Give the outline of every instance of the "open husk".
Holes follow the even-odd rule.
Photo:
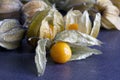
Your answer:
[[[81,32],[92,36],[96,38],[98,35],[100,30],[101,22],[101,14],[100,13],[94,14],[96,15],[94,20],[93,21],[93,28],[92,25],[92,21],[90,19],[88,11],[84,11],[83,14],[78,10],[70,10],[65,17],[65,25],[66,23],[65,28],[67,30],[72,30],[70,29],[75,30],[76,30]]]
[[[41,38],[47,38],[51,40],[54,39],[54,38],[56,34],[64,29],[64,24],[62,15],[54,8],[50,9],[48,9],[47,11],[47,9],[43,11],[37,12],[35,16],[33,18],[31,22],[28,27],[27,37],[30,38],[34,37]],[[36,40],[32,41],[33,40],[29,40],[30,43],[33,43],[34,46],[36,44]]]

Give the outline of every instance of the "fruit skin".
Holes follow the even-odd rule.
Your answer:
[[[77,24],[71,24],[68,26],[68,30],[78,30],[78,26],[80,25]]]
[[[59,63],[65,63],[70,60],[72,53],[72,52],[68,44],[64,42],[59,42],[55,43],[52,47],[50,51],[50,55],[52,58],[54,62]]]

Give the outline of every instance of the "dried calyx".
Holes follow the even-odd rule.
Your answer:
[[[43,38],[47,38],[51,40],[54,39],[54,38],[56,34],[64,29],[64,24],[62,15],[54,8],[50,9],[48,9],[47,11],[47,9],[43,11],[37,12],[34,16],[30,24],[29,25],[27,33],[27,37],[29,38],[34,37]],[[29,41],[34,45],[36,44],[36,40],[35,43],[30,41],[32,41],[33,40]]]
[[[20,24],[17,20],[13,19],[6,19],[0,22],[1,23],[0,26],[0,35],[1,33],[0,40],[0,46],[7,49],[14,49],[18,47],[19,47],[21,41],[24,35],[24,31],[25,33],[24,29],[21,28]]]
[[[120,12],[120,0],[111,0],[114,5],[118,7],[117,8],[119,9]]]
[[[94,6],[92,11],[91,9],[90,11],[94,17],[94,15],[97,11],[98,12],[101,14],[101,18],[102,26],[107,29],[116,29],[120,30],[120,22],[119,24],[120,20],[120,16],[119,18],[120,13],[119,9],[114,5],[113,4],[110,0],[97,0],[97,1]]]
[[[66,30],[76,30],[86,34],[90,35],[94,37],[97,37],[99,33],[101,24],[101,17],[100,13],[95,14],[95,20],[93,22],[93,26],[92,28],[92,23],[90,19],[88,11],[84,11],[83,14],[78,10],[70,10],[65,17],[66,25],[65,26]]]
[[[120,20],[120,16],[119,18],[120,14],[120,0],[73,0],[75,1],[71,0],[47,0],[53,4],[54,2],[58,8],[59,9],[65,10],[67,11],[72,8],[76,10],[76,9],[82,11],[80,12],[84,12],[84,10],[88,10],[91,15],[95,17],[96,13],[96,12],[101,14],[101,18],[102,26],[107,29],[116,29],[120,30],[120,22],[119,24]]]
[[[66,16],[65,21],[67,22],[64,22],[64,19],[61,13],[54,7],[50,9],[44,9],[46,10],[36,12],[34,16],[32,18],[31,22],[28,26],[27,36],[28,40],[32,45],[36,47],[36,52],[35,59],[36,67],[38,72],[38,76],[39,76],[43,75],[46,67],[46,61],[47,63],[46,55],[46,51],[47,47],[49,50],[51,46],[55,43],[60,41],[68,43],[71,48],[72,52],[73,50],[74,52],[71,59],[69,60],[79,60],[84,59],[92,55],[93,54],[99,54],[101,53],[99,50],[88,48],[88,46],[101,45],[101,41],[100,41],[95,38],[93,38],[98,36],[93,34],[95,33],[99,34],[100,25],[100,21],[101,17],[99,13],[95,15],[97,16],[96,17],[94,21],[93,29],[91,29],[91,23],[90,21],[88,12],[86,10],[83,14],[79,11],[75,11],[71,10]],[[83,34],[78,28],[82,28],[84,30]],[[73,29],[77,29],[79,30],[71,30]],[[81,24],[83,25],[79,25],[79,23]],[[92,37],[93,35],[94,37]]]
[[[18,0],[1,0],[0,3],[0,19],[11,18],[16,18],[16,19],[20,18],[20,10],[22,6],[22,3]]]
[[[45,10],[46,9],[50,7],[43,1],[39,0],[33,0],[31,1],[30,1],[23,6],[22,9],[25,19],[27,19],[31,20],[31,19],[36,12],[39,11]]]

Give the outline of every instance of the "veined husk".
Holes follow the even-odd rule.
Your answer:
[[[19,19],[20,17],[20,10],[22,6],[22,3],[18,0],[1,0],[0,3],[0,19],[2,20],[3,19],[10,18],[14,18]]]
[[[63,17],[54,7],[51,9],[50,9],[38,12],[36,14],[33,18],[30,25],[29,26],[28,30],[27,35],[28,38],[30,43],[32,43],[33,46],[36,46],[37,44],[36,51],[35,59],[36,67],[38,72],[38,76],[39,76],[43,75],[46,67],[46,61],[47,63],[46,54],[46,47],[50,48],[51,44],[52,39],[53,40],[57,33],[58,33],[64,30],[64,26]],[[35,40],[32,40],[33,39]]]
[[[21,28],[20,24],[17,20],[13,19],[6,19],[2,21],[0,27],[0,35],[1,33],[0,40],[0,46],[7,49],[14,49],[18,47],[19,47],[21,41],[24,35],[25,30]]]
[[[65,17],[65,25],[66,27],[65,28],[66,30],[70,28],[68,27],[70,24],[79,23],[80,18],[82,15],[82,13],[78,10],[74,10],[70,9],[72,10],[68,11],[67,15]]]
[[[46,66],[47,61],[46,56],[46,51],[47,39],[40,39],[37,44],[36,50],[35,61],[36,66],[38,74],[38,76],[42,76],[44,73]]]
[[[66,30],[69,28],[65,27],[65,30],[63,26],[64,26],[63,19],[60,13],[58,13],[58,11],[54,9],[51,10],[47,12],[50,12],[45,17],[40,24],[41,24],[39,33],[40,33],[39,37],[41,38],[38,40],[38,44],[37,44],[35,60],[36,65],[38,73],[38,76],[42,76],[44,73],[46,66],[46,61],[47,63],[46,56],[46,48],[50,49],[53,44],[60,41],[68,43],[68,44],[71,48],[72,52],[72,56],[70,60],[69,61],[85,59],[90,56],[94,54],[96,55],[101,54],[101,51],[95,49],[89,48],[89,46],[93,46],[95,45],[99,46],[103,43],[102,42],[91,36],[90,36],[92,33],[92,36],[95,30],[96,32],[96,26],[98,30],[98,28],[100,24],[100,21],[99,23],[101,16],[100,18],[100,14],[97,14],[94,22],[94,26],[91,32],[92,32],[90,35],[79,32],[81,31],[75,30]],[[70,23],[73,24],[77,22],[79,23],[79,19],[83,16],[82,18],[85,18],[83,21],[85,21],[85,23],[89,22],[85,20],[89,18],[88,15],[87,11],[83,14],[79,11],[76,10],[72,11],[72,10],[68,13],[72,13],[65,16],[66,22],[66,23]],[[51,36],[51,33],[49,33],[49,31],[51,32],[50,28],[51,28],[50,25],[54,26],[53,27],[53,29],[51,30],[55,30],[55,33],[56,34]],[[32,20],[39,21],[36,18]],[[52,33],[53,35],[54,31],[52,31]],[[55,15],[55,12],[56,12],[57,15]],[[86,13],[87,14],[87,18],[86,17]],[[55,17],[55,22],[54,20]],[[32,27],[31,28],[33,31]],[[49,35],[50,37],[47,36]],[[52,15],[53,13],[54,15]],[[40,16],[39,14],[38,16]],[[49,44],[49,48],[48,46]],[[67,27],[67,24],[66,25]]]
[[[117,8],[119,9],[120,12],[120,0],[111,0],[114,5],[118,7]]]
[[[110,0],[97,0],[97,3],[95,5],[95,10],[96,10],[101,13],[101,18],[103,27],[105,27],[107,29],[115,29],[113,28],[120,30],[120,22],[119,24],[120,20],[119,13],[120,15],[119,9],[115,6],[114,6]]]
[[[75,9],[82,11],[86,10],[92,7],[96,0],[73,0],[75,1],[71,0],[48,0],[53,4],[57,4],[55,5],[59,8],[58,9],[69,11],[68,10],[72,8]]]
[[[96,55],[101,54],[101,51],[100,51],[96,49],[89,48],[88,46],[92,46],[96,45],[99,46],[103,43],[102,42],[91,36],[80,32],[79,31],[71,30],[65,30],[63,31],[58,33],[51,43],[53,43],[50,45],[54,45],[53,44],[60,41],[65,42],[71,47],[72,55],[71,59],[68,61],[78,60],[85,59],[90,56],[92,55]],[[48,42],[49,44],[49,39],[39,39],[36,50],[35,61],[38,73],[38,76],[42,76],[44,73],[46,66],[47,61],[46,56],[46,49]]]
[[[66,26],[65,24],[67,30],[69,30],[70,25],[72,25],[77,24],[78,26],[78,31],[80,31],[80,32],[88,34],[94,37],[97,37],[98,36],[101,24],[101,15],[98,13],[97,13],[94,21],[93,22],[93,28],[92,25],[91,20],[90,20],[88,11],[84,11],[83,14],[79,11],[77,10],[70,10],[65,17],[65,20],[66,24],[65,22]],[[73,27],[75,27],[74,25]]]
[[[77,60],[85,59],[90,56],[94,55],[98,55],[102,53],[101,51],[87,47],[82,47],[84,46],[80,47],[71,47],[73,55],[72,56],[70,60],[70,61]]]
[[[87,34],[81,33],[80,31],[74,30],[65,30],[66,29],[66,26],[64,30],[64,26],[65,25],[63,20],[63,16],[53,7],[54,8],[46,10],[38,12],[37,12],[35,16],[33,17],[28,29],[27,36],[30,41],[33,45],[36,45],[37,42],[36,52],[35,59],[35,61],[38,73],[38,77],[39,76],[43,75],[46,67],[46,61],[47,63],[46,54],[46,48],[50,49],[51,46],[55,43],[59,41],[61,41],[65,42],[69,44],[73,52],[74,52],[70,61],[75,60],[79,60],[84,59],[92,55],[93,54],[100,54],[101,52],[99,50],[88,48],[88,46],[92,46],[96,45],[100,46],[102,42],[91,36]],[[65,18],[69,20],[65,22],[68,23],[72,21],[73,23],[77,21],[78,17],[77,15],[74,20],[74,16],[68,15],[72,17],[65,16],[67,17]],[[75,11],[76,15],[77,14],[80,16],[83,16],[82,13],[80,15],[77,13],[80,13],[79,11]],[[100,19],[96,19],[101,16],[96,15],[99,16],[97,17],[96,17],[95,21],[96,24],[97,22],[97,20],[100,21],[98,20]],[[33,39],[36,39],[37,37],[37,39],[35,42],[31,40]],[[77,51],[74,50],[78,49],[77,50]],[[84,16],[85,14],[86,14],[85,12]],[[86,20],[86,17],[85,18]],[[93,31],[94,33],[94,30]]]
[[[82,33],[78,31],[72,30],[65,30],[57,34],[54,40],[55,43],[60,41],[68,43],[71,48],[72,52],[72,56],[70,60],[70,61],[77,60],[85,59],[90,56],[94,54],[96,55],[101,54],[101,51],[100,51],[96,49],[89,48],[89,46],[94,46],[95,45],[99,46],[103,43],[102,42],[91,36],[87,34]]]
[[[49,8],[51,7],[44,2],[45,1],[39,0],[32,0],[30,1],[23,6],[22,9],[22,10],[24,14],[25,19],[31,20],[31,19],[33,16],[37,11],[41,11]]]
[[[55,35],[59,32],[63,31],[64,29],[64,24],[62,15],[55,9],[51,9],[48,15],[43,19],[40,30],[40,36],[38,37],[43,38],[48,38],[52,40],[53,38],[54,40]]]
[[[28,39],[29,38],[34,37],[43,38],[47,38],[51,40],[54,39],[55,35],[59,32],[63,30],[64,28],[63,16],[54,8],[51,8],[53,9],[41,11],[37,13],[36,14],[33,18],[29,26],[29,28],[27,34]],[[36,40],[35,43],[36,45]]]

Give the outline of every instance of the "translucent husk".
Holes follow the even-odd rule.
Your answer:
[[[30,23],[29,28],[27,34],[28,39],[29,38],[34,37],[43,38],[47,38],[51,40],[54,39],[54,38],[56,34],[64,29],[64,24],[62,15],[54,8],[53,8],[49,10],[45,10],[37,13],[36,14],[33,18],[31,24]],[[36,40],[35,43],[33,44],[36,44]]]
[[[102,53],[101,51],[87,47],[71,47],[73,55],[72,56],[70,60],[70,61],[77,60],[85,59],[90,56],[94,55],[98,55]]]
[[[44,73],[46,66],[47,59],[46,58],[46,48],[47,40],[45,39],[40,39],[37,44],[36,50],[35,61],[36,66],[38,74],[38,76],[42,76]]]
[[[91,20],[90,20],[88,11],[84,11],[83,15],[81,17],[79,22],[80,28],[79,30],[81,30],[79,31],[87,34],[90,34],[91,30],[92,26],[91,28],[92,25]]]
[[[3,20],[0,26],[0,35],[1,33],[0,40],[0,46],[5,48],[8,49],[14,49],[18,47],[19,47],[20,43],[23,38],[25,30],[21,28],[20,24],[17,20],[13,19],[6,19],[4,20]]]
[[[24,14],[25,19],[27,19],[31,20],[31,19],[36,12],[39,11],[41,11],[49,8],[51,7],[44,2],[45,1],[39,0],[32,0],[30,1],[23,6],[22,9],[22,10]]]
[[[94,9],[95,7],[95,10],[101,13],[101,18],[103,27],[107,29],[116,29],[120,30],[120,22],[119,24],[120,20],[120,17],[119,16],[120,12],[118,8],[114,5],[113,4],[110,0],[97,0],[97,4],[96,2]]]
[[[36,38],[34,40],[33,37],[36,37],[39,38],[39,34],[42,20],[46,17],[44,16],[48,16],[47,15],[49,11],[50,10],[45,10],[43,11],[37,12],[33,17],[30,24],[29,23],[27,33],[27,37],[29,40],[29,42],[31,45],[36,46],[37,42]],[[33,38],[31,39],[28,38]]]
[[[71,30],[66,30],[64,31],[63,31],[56,35],[55,39],[54,40],[55,43],[60,41],[68,43],[71,48],[72,52],[72,56],[70,60],[70,61],[77,60],[85,59],[90,56],[94,54],[95,55],[101,54],[101,51],[100,51],[96,49],[89,48],[88,46],[94,46],[95,45],[99,46],[103,43],[102,42],[91,36],[80,32],[79,31]]]
[[[70,24],[79,23],[79,20],[82,15],[82,13],[81,12],[77,10],[74,10],[70,9],[72,10],[68,11],[67,15],[65,17],[65,27],[66,25],[65,29],[68,30],[68,27]]]
[[[119,10],[120,12],[120,0],[111,0],[116,7],[117,5],[117,7]]]
[[[64,29],[64,24],[62,15],[54,8],[52,9],[51,9],[48,15],[43,19],[40,29],[40,36],[38,37],[44,38],[48,38],[52,40],[52,38],[53,40],[56,34]]]
[[[96,49],[89,48],[88,46],[92,46],[96,45],[100,46],[102,42],[98,40],[97,39],[92,37],[92,36],[82,33],[78,31],[72,30],[65,30],[57,34],[53,41],[51,42],[54,43],[50,45],[54,45],[53,44],[60,41],[65,42],[71,47],[72,52],[72,56],[70,60],[68,61],[78,60],[85,59],[90,56],[94,54],[95,55],[101,54],[101,51],[100,51]],[[44,73],[46,66],[46,61],[47,63],[46,56],[46,47],[48,42],[49,44],[49,40],[47,39],[39,39],[36,50],[35,61],[38,73],[38,76],[42,76]]]
[[[78,28],[78,32],[79,31],[86,34],[90,35],[94,37],[97,37],[99,33],[101,24],[101,17],[100,13],[95,14],[96,16],[94,21],[93,19],[93,28],[92,25],[89,15],[88,11],[84,11],[83,14],[79,11],[77,10],[70,10],[65,17],[66,27],[65,25],[66,30],[69,30],[69,25],[76,24],[77,24]],[[72,26],[72,27],[76,27],[74,26],[76,25]]]
[[[71,44],[71,46],[77,46],[75,47],[84,46],[88,46],[101,45],[101,41],[100,41],[93,37],[87,34],[82,33],[78,31],[72,30],[65,30],[61,32],[62,33],[57,34],[54,40],[55,42],[60,41],[66,42]]]
[[[94,20],[93,27],[91,31],[90,35],[96,38],[99,34],[101,25],[101,14],[99,13],[97,13],[95,19]]]
[[[42,76],[44,73],[46,66],[46,49],[49,45],[49,50],[51,45],[52,46],[55,43],[59,41],[62,41],[68,43],[71,48],[71,49],[73,52],[72,59],[71,57],[70,61],[75,60],[79,60],[84,59],[94,54],[100,54],[101,52],[99,50],[88,48],[88,46],[92,46],[96,45],[99,46],[103,43],[102,42],[91,36],[90,37],[91,25],[90,27],[91,23],[89,17],[89,15],[87,11],[82,14],[80,11],[69,11],[70,14],[66,15],[65,18],[66,26],[69,24],[79,23],[81,19],[83,20],[84,24],[84,25],[87,24],[87,27],[85,29],[85,34],[80,32],[78,29],[78,31],[74,30],[65,30],[67,27],[64,28],[64,24],[63,17],[54,7],[51,9],[38,12],[34,15],[30,24],[28,28],[27,36],[31,43],[33,43],[33,44],[37,43],[35,59],[35,61],[38,73],[38,76]],[[94,29],[92,29],[92,35],[96,30],[96,26],[99,31],[99,29],[97,23],[101,24],[100,23],[100,14],[96,14],[96,16],[94,24]],[[29,39],[36,39],[34,38],[38,39],[35,42],[35,43]],[[82,18],[81,17],[82,15]]]

